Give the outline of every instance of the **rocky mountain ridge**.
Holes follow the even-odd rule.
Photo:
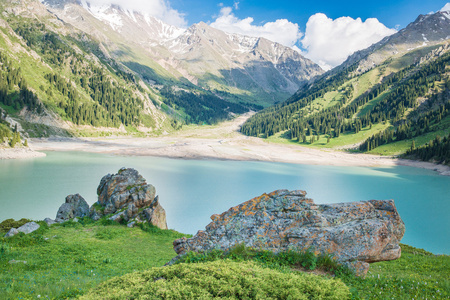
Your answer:
[[[235,94],[246,101],[255,102],[254,96],[265,99],[265,105],[282,100],[290,95],[310,79],[323,72],[319,66],[302,56],[295,50],[264,39],[231,34],[215,29],[204,23],[194,24],[186,29],[178,28],[167,24],[147,14],[125,10],[117,6],[94,6],[85,1],[43,1],[47,8],[62,20],[87,33],[96,37],[103,43],[105,54],[119,60],[132,70],[144,76],[150,82],[161,84],[164,80],[152,78],[151,70],[167,80],[181,80],[186,79],[192,84],[205,89]],[[129,56],[139,57],[133,62]]]

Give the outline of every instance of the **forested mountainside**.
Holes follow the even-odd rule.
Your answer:
[[[432,143],[436,146],[436,137],[445,144],[450,132],[450,49],[449,45],[450,29],[450,12],[439,12],[433,15],[421,16],[413,23],[401,31],[375,45],[352,56],[341,66],[325,74],[321,78],[301,89],[293,96],[283,103],[266,109],[255,115],[244,124],[241,130],[244,134],[282,140],[320,147],[355,149],[364,152],[384,154],[400,154],[409,149]],[[439,155],[428,157],[437,161],[450,163],[448,148]],[[380,56],[385,58],[380,62]],[[389,56],[386,49],[390,49]],[[426,157],[414,154],[419,157]]]
[[[163,44],[154,45],[155,40],[171,44],[178,57],[170,56],[171,61],[177,59],[180,64],[204,57],[211,64],[211,52],[220,57],[213,45],[204,46],[204,40],[213,34],[232,39],[240,39],[241,43],[251,43],[244,49],[235,42],[241,54],[261,56],[262,50],[267,52],[262,60],[278,53],[272,64],[266,68],[258,67],[255,58],[251,63],[254,69],[241,71],[247,75],[235,77],[236,81],[245,82],[244,77],[256,71],[259,75],[259,82],[265,82],[271,78],[278,78],[276,85],[286,89],[269,92],[271,101],[277,101],[290,94],[308,79],[323,72],[319,67],[283,46],[265,40],[229,35],[203,24],[195,25],[187,30],[171,27],[154,18],[145,17],[135,12],[135,21],[131,22],[130,16],[118,7],[112,9],[123,22],[120,30],[105,23],[93,14],[91,6],[85,7],[76,1],[59,1],[45,5],[36,0],[0,0],[0,77],[1,141],[5,137],[13,138],[11,127],[17,126],[17,131],[30,137],[54,135],[90,134],[97,130],[121,132],[157,132],[169,131],[185,123],[210,124],[226,119],[232,115],[260,109],[271,102],[257,99],[255,90],[267,91],[272,89],[249,84],[246,91],[244,85],[235,90],[236,82],[229,82],[217,74],[207,73],[209,85],[203,85],[188,72],[170,66],[166,63],[158,64],[163,60],[158,51],[162,51]],[[123,36],[134,30],[140,34],[136,46]],[[71,18],[78,13],[86,18],[77,23]],[[282,71],[274,75],[275,61]],[[247,58],[233,58],[244,64]],[[196,70],[204,68],[197,64]],[[293,75],[295,71],[304,75]]]
[[[65,22],[95,37],[102,45],[102,51],[107,55],[122,63],[135,72],[139,74],[158,89],[163,88],[167,85],[183,87],[183,85],[192,86],[210,91],[222,98],[236,103],[243,102],[267,106],[290,97],[302,85],[315,76],[323,73],[322,69],[316,64],[300,55],[297,51],[266,39],[227,33],[200,22],[185,29],[169,25],[145,13],[127,11],[117,6],[101,5],[75,0],[42,0],[46,8]]]
[[[45,10],[40,3],[29,2],[27,7],[24,3],[13,4],[8,1],[1,1],[2,14],[0,18],[0,104],[4,112],[19,122],[19,127],[30,136],[37,136],[53,134],[61,134],[70,129],[72,124],[119,128],[121,126],[146,127],[155,130],[163,125],[165,116],[155,108],[151,100],[154,96],[149,88],[140,85],[139,78],[128,72],[113,60],[106,59],[98,49],[99,44],[85,34],[67,26]],[[2,135],[9,134],[4,130]]]

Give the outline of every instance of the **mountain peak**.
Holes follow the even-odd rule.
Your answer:
[[[184,84],[188,81],[199,88],[207,90],[223,91],[225,96],[238,95],[231,99],[241,99],[240,95],[250,95],[251,101],[269,104],[292,95],[300,86],[313,77],[324,72],[320,67],[289,48],[262,38],[245,36],[232,33],[227,33],[202,22],[192,25],[186,29],[171,26],[148,14],[125,10],[118,6],[105,5],[101,6],[91,5],[88,0],[43,0],[49,11],[68,24],[97,38],[103,45],[102,51],[114,59],[118,59],[131,70],[141,75],[148,82],[155,82],[160,86],[167,82],[173,85],[180,81]]]

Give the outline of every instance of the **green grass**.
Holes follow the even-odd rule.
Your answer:
[[[359,77],[356,80],[352,81],[354,89],[353,98],[354,99],[355,99],[373,86],[379,82],[380,75],[380,71],[379,68],[375,68],[363,74]]]
[[[441,45],[440,44],[436,45],[428,46],[424,47],[420,47],[417,49],[410,51],[403,55],[399,57],[392,59],[393,60],[387,64],[388,68],[393,70],[391,71],[396,72],[397,72],[415,63],[416,63],[418,58],[423,57],[429,53],[433,50],[440,47]]]
[[[128,228],[124,226],[103,226],[98,223],[82,225],[74,222],[68,222],[61,226],[53,226],[46,231],[45,225],[41,224],[44,229],[26,236],[22,234],[11,238],[0,238],[0,299],[35,299],[39,295],[44,298],[59,299],[83,294],[100,283],[113,277],[136,271],[142,271],[154,267],[162,266],[175,256],[172,241],[182,235],[169,230],[143,230],[139,228]],[[9,263],[13,260],[20,261],[26,261],[26,263]]]
[[[368,113],[381,101],[389,94],[389,90],[386,90],[375,98],[364,105],[359,111],[356,115],[358,117],[362,117]]]
[[[432,140],[437,136],[443,137],[450,134],[450,116],[448,116],[438,123],[439,128],[433,126],[432,129],[433,131],[423,135],[421,135],[412,139],[408,139],[380,146],[368,152],[368,153],[384,155],[398,155],[403,153],[410,148],[413,140],[415,140],[416,147],[422,146]]]
[[[303,110],[312,113],[315,111],[319,111],[327,108],[337,104],[343,99],[343,97],[341,93],[337,91],[331,91],[326,93],[323,97],[316,98],[315,100],[310,103],[312,104],[307,106],[302,109]],[[309,110],[311,106],[312,110]]]
[[[402,249],[402,255],[400,259],[387,262],[380,262],[371,264],[369,271],[365,279],[348,276],[341,278],[349,287],[352,294],[355,299],[450,299],[450,256],[446,255],[437,256],[423,250],[406,245],[401,245]]]
[[[307,142],[303,143],[302,141],[298,142],[297,140],[291,140],[285,137],[284,134],[286,132],[281,132],[267,138],[266,141],[269,142],[281,144],[297,144],[303,146],[314,148],[325,149],[339,148],[360,143],[364,141],[369,137],[376,133],[381,131],[387,128],[390,124],[384,124],[381,123],[373,125],[371,129],[368,127],[364,128],[356,134],[354,132],[342,134],[338,137],[334,138],[331,138],[329,143],[327,143],[327,139],[328,135],[321,135],[318,141],[316,136],[316,140],[313,144],[309,144],[310,136],[307,136]]]
[[[81,219],[79,223],[68,222],[48,228],[44,222],[40,222],[41,228],[36,232],[29,235],[20,234],[11,238],[0,238],[0,299],[38,299],[59,299],[74,298],[84,295],[84,299],[108,299],[111,295],[118,299],[145,299],[147,293],[177,297],[178,293],[188,299],[187,293],[222,293],[232,298],[250,298],[255,295],[263,295],[285,298],[285,291],[296,293],[300,291],[316,295],[312,299],[345,298],[349,290],[353,299],[448,299],[450,295],[450,257],[446,255],[437,256],[420,249],[402,245],[402,257],[395,261],[372,263],[365,279],[356,277],[344,267],[340,266],[329,256],[316,257],[310,252],[301,253],[292,251],[277,254],[267,251],[256,251],[239,245],[227,252],[213,251],[207,254],[190,253],[178,264],[170,268],[159,268],[176,255],[172,247],[173,240],[184,235],[176,232],[145,225],[140,228],[129,228],[119,225],[105,226],[113,223],[105,218],[94,223],[88,219]],[[17,227],[28,220],[6,220],[0,224],[1,236],[12,226]],[[305,274],[305,270],[320,270],[320,276]]]
[[[292,251],[276,254],[266,251],[256,251],[240,246],[236,247],[225,253],[217,250],[206,254],[189,253],[183,261],[193,263],[212,261],[222,259],[231,259],[235,261],[242,261],[253,260],[264,266],[282,271],[297,273],[300,265],[303,269],[329,271],[323,276],[328,277],[331,271],[334,276],[341,279],[350,289],[353,299],[448,299],[450,295],[450,257],[446,255],[435,255],[424,250],[401,244],[402,250],[401,258],[393,261],[372,263],[366,277],[356,277],[345,268],[340,267],[328,256],[315,257],[311,252],[300,253]]]

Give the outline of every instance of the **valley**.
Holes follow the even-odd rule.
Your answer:
[[[131,0],[0,0],[0,299],[189,299],[193,298],[280,299],[449,299],[450,195],[450,3],[415,8],[385,0],[372,3],[270,2],[213,3],[208,1]],[[322,14],[325,6],[341,17]],[[333,6],[345,9],[345,16]]]
[[[449,160],[449,49],[448,42],[450,13],[446,11],[420,16],[405,28],[366,49],[353,53],[344,63],[325,73],[320,67],[296,51],[265,39],[225,33],[202,22],[184,29],[175,27],[142,13],[124,11],[120,7],[96,6],[70,1],[42,1],[23,0],[19,2],[4,1],[0,3],[5,11],[0,18],[0,136],[1,158],[34,157],[31,151],[21,149],[30,141],[34,149],[51,151],[64,149],[132,155],[150,155],[186,158],[203,158],[274,161],[311,164],[364,166],[406,164],[446,171]],[[434,162],[441,166],[404,160],[397,157]]]
[[[240,127],[255,113],[249,113],[216,125],[190,125],[166,135],[145,138],[128,136],[77,138],[52,138],[32,139],[30,143],[32,149],[39,151],[77,151],[110,154],[125,156],[153,156],[189,159],[239,160],[248,161],[264,161],[281,162],[297,164],[347,166],[384,167],[390,167],[398,165],[415,167],[435,170],[444,175],[450,175],[450,167],[431,163],[396,158],[391,156],[384,156],[356,153],[350,153],[336,149],[320,149],[302,146],[297,144],[288,144],[272,139],[263,139],[246,136],[240,133]]]

